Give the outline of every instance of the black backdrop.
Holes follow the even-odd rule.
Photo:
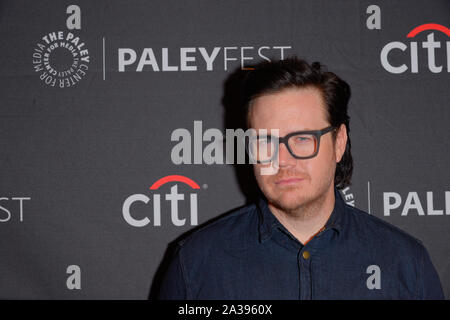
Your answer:
[[[353,93],[350,105],[352,147],[355,164],[353,184],[342,192],[347,202],[400,227],[424,242],[440,275],[446,296],[450,296],[450,164],[449,142],[450,2],[446,0],[382,1],[125,1],[4,1],[0,1],[0,31],[2,42],[0,53],[0,298],[63,299],[97,298],[143,299],[147,297],[169,243],[198,225],[246,203],[251,182],[240,175],[241,167],[228,164],[206,164],[202,158],[179,164],[171,155],[178,142],[171,138],[176,129],[190,133],[193,154],[210,144],[201,137],[206,130],[214,128],[223,132],[234,125],[232,117],[234,76],[251,64],[266,59],[279,59],[292,55],[323,63],[349,83]],[[183,196],[176,209],[165,197],[174,192]],[[160,188],[149,189],[158,180]],[[163,177],[179,176],[164,182]]]

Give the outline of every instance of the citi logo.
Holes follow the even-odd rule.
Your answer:
[[[170,203],[170,217],[171,223],[176,226],[183,226],[187,223],[190,225],[198,225],[197,193],[190,193],[188,197],[190,201],[190,210],[189,217],[180,217],[178,202],[185,200],[185,194],[178,192],[178,183],[182,183],[188,186],[194,190],[200,189],[199,185],[191,179],[181,175],[169,175],[156,181],[149,189],[154,192],[164,185],[170,183],[177,183],[170,188],[170,193],[165,194],[164,199]],[[150,197],[144,194],[134,194],[128,197],[124,202],[122,208],[123,217],[128,224],[135,227],[144,227],[152,223],[153,226],[161,226],[161,194],[153,192],[152,199],[153,206],[149,205]],[[144,205],[145,213],[143,218],[142,209],[142,205]],[[139,205],[141,210],[137,212]],[[150,206],[150,213],[147,211]],[[152,220],[148,217],[151,216]]]
[[[407,44],[398,41],[394,41],[387,44],[382,48],[380,56],[382,66],[387,71],[394,74],[400,74],[410,70],[411,73],[418,73],[419,57],[419,46],[417,41],[411,41]],[[435,31],[438,31],[438,38],[442,33],[450,37],[450,29],[438,24],[430,23],[418,26],[411,30],[406,36],[409,40],[413,40],[418,35],[423,32],[428,32],[427,40],[422,42],[421,47],[427,51],[422,53],[427,55],[428,69],[433,73],[438,73],[445,72],[443,65],[438,65],[436,58],[436,50],[442,50],[446,46],[446,68],[447,72],[450,72],[450,41],[435,41]],[[397,54],[399,50],[405,53],[400,53],[404,63],[395,65],[390,62],[389,59],[390,55]]]

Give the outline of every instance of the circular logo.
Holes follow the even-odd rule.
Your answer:
[[[88,69],[89,59],[89,52],[85,45],[78,36],[71,32],[58,31],[52,32],[42,37],[42,41],[37,43],[33,53],[33,65],[35,72],[39,73],[39,78],[46,84],[53,87],[65,88],[74,86],[85,76]]]

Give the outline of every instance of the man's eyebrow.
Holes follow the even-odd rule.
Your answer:
[[[286,133],[285,135],[287,135],[291,133],[297,132],[301,132],[314,131],[321,130],[319,129],[313,129],[307,128],[305,129],[300,129],[292,130]],[[279,130],[281,129],[276,129]]]

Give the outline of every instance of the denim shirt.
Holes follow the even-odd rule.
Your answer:
[[[252,205],[244,207],[204,227],[178,243],[177,249],[163,279],[158,298],[163,299],[357,299],[444,299],[442,288],[436,271],[425,248],[421,242],[387,222],[346,204],[335,187],[335,206],[323,230],[304,245],[293,236],[272,214],[264,197]]]

